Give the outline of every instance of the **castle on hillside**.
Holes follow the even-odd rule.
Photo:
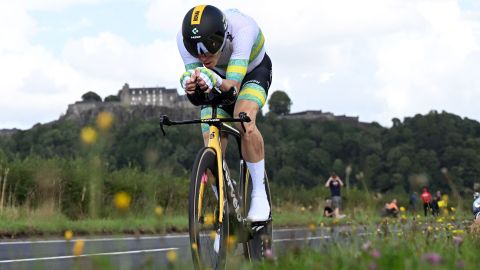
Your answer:
[[[175,88],[156,87],[130,88],[126,82],[120,91],[119,89],[118,96],[122,105],[135,106],[141,105],[148,106],[159,106],[173,108],[190,108],[194,106],[188,101],[185,95],[180,96]]]

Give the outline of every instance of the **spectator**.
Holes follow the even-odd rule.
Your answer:
[[[439,202],[442,200],[441,192],[439,191],[437,191],[432,201],[432,213],[434,216],[438,216],[440,212]]]
[[[325,202],[324,213],[323,212],[324,217],[329,217],[342,218],[346,216],[341,214],[340,214],[338,208],[334,209],[332,207],[332,201],[331,199],[327,199]]]
[[[431,203],[432,198],[430,192],[429,192],[427,187],[424,187],[422,191],[421,198],[423,202],[424,212],[424,216],[427,216],[427,211],[431,211],[432,208]]]
[[[410,196],[409,201],[409,209],[412,213],[416,213],[416,210],[418,198],[418,194],[415,190]]]
[[[398,217],[399,209],[397,204],[397,200],[395,199],[393,199],[390,203],[386,203],[384,208],[384,212],[386,216]]]
[[[335,212],[332,207],[332,201],[331,199],[327,199],[325,202],[324,213],[323,212],[324,217],[333,217],[335,216]]]
[[[339,177],[337,176],[335,172],[332,172],[330,177],[327,181],[325,185],[325,186],[330,188],[331,194],[331,198],[334,211],[336,209],[337,209],[341,210],[342,202],[341,194],[340,190],[343,185],[343,183]]]

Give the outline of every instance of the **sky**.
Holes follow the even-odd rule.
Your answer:
[[[318,0],[314,1],[298,0],[293,2],[244,0],[240,1],[124,0],[0,0],[0,128],[14,128],[27,129],[36,124],[53,121],[66,112],[68,105],[80,100],[84,92],[93,91],[103,97],[117,93],[126,82],[132,87],[149,87],[162,86],[177,89],[182,94],[178,80],[184,70],[175,39],[185,13],[196,4],[213,4],[221,9],[236,8],[255,19],[265,35],[267,52],[273,61],[273,82],[269,92],[284,90],[292,100],[291,111],[320,110],[338,115],[358,116],[362,122],[377,122],[386,127],[391,126],[392,118],[402,118],[427,113],[432,110],[445,111],[480,121],[480,0]]]

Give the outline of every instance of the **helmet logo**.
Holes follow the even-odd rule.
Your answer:
[[[193,28],[192,31],[192,33],[196,35],[199,31],[197,28]]]

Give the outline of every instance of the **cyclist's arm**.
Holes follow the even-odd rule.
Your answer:
[[[341,179],[339,177],[338,180],[340,184],[340,186],[343,186],[344,185]]]
[[[256,24],[252,21],[239,30],[233,42],[233,51],[227,66],[226,73],[226,78],[223,82],[221,88],[224,91],[228,91],[233,86],[240,90],[241,83],[243,80],[247,72],[251,54],[256,40],[260,30]]]
[[[198,58],[193,57],[186,49],[183,43],[183,38],[180,30],[177,34],[177,47],[181,57],[183,61],[186,72],[181,76],[180,81],[182,88],[184,88],[187,94],[193,94],[195,90],[196,86],[196,79],[198,75],[192,71],[199,67],[203,67],[203,65]],[[184,81],[182,80],[186,77],[190,77],[191,79]]]

